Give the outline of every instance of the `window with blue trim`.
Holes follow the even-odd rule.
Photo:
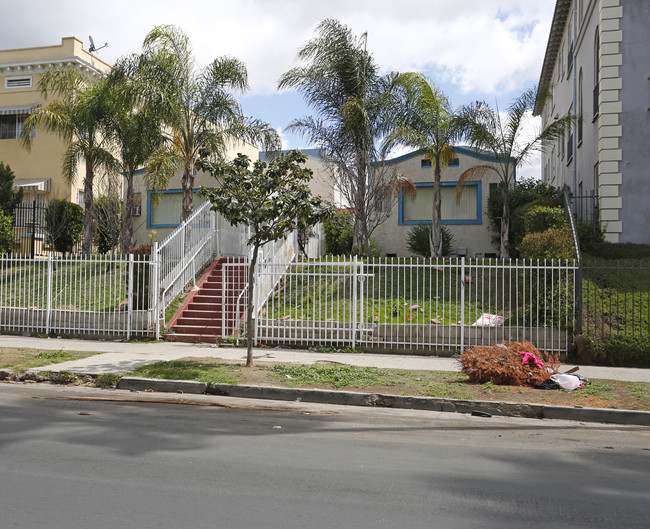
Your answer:
[[[176,228],[180,223],[182,208],[182,202],[183,194],[181,189],[169,189],[154,195],[151,190],[148,192],[147,203],[147,228]],[[205,197],[197,193],[198,189],[194,189],[193,206],[195,209],[206,201]]]
[[[431,168],[432,166],[432,161],[429,159],[421,159],[421,167],[424,168]]]
[[[482,224],[481,189],[481,182],[466,182],[459,203],[456,203],[456,182],[441,182],[441,218],[443,224]],[[416,189],[416,194],[414,198],[401,195],[399,203],[399,217],[398,221],[400,225],[426,224],[431,222],[433,198],[433,182],[415,183]]]
[[[458,167],[459,165],[459,158],[456,157],[451,159],[449,164],[447,165],[450,167]]]

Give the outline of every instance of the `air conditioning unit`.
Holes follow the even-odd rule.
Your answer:
[[[134,204],[133,209],[133,215],[134,217],[138,217],[141,216],[141,204]]]

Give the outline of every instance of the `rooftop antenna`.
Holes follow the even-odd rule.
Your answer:
[[[102,46],[98,48],[96,47],[93,39],[92,36],[89,35],[90,46],[88,51],[91,53],[95,52],[108,46],[108,43],[106,43]]]

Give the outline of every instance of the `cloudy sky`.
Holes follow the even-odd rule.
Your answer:
[[[183,0],[83,0],[22,0],[4,3],[0,23],[0,49],[7,49],[58,44],[62,37],[75,36],[89,46],[88,36],[92,35],[97,46],[108,41],[108,47],[97,52],[98,56],[111,63],[122,55],[139,51],[144,37],[150,29],[159,24],[177,24],[190,36],[198,64],[204,66],[217,56],[230,55],[243,60],[247,65],[251,90],[242,100],[245,114],[266,120],[281,132],[286,148],[307,146],[301,137],[287,134],[284,130],[291,120],[310,112],[293,92],[279,93],[276,88],[279,75],[296,65],[297,49],[314,36],[314,28],[322,19],[335,18],[347,25],[357,34],[368,32],[368,47],[383,71],[420,71],[431,77],[449,96],[454,106],[481,99],[505,109],[517,94],[538,82],[556,0]],[[539,177],[539,162],[518,170],[518,175]]]

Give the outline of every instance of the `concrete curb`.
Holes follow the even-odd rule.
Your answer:
[[[547,419],[554,419],[627,425],[650,426],[650,412],[641,411],[594,408],[580,408],[520,403],[514,403],[421,397],[328,390],[286,388],[267,386],[244,386],[224,384],[206,384],[200,382],[124,377],[119,382],[118,389],[141,391],[177,392],[196,394],[207,394],[233,397],[305,402],[338,405],[364,406],[475,414],[485,414],[502,416]]]

